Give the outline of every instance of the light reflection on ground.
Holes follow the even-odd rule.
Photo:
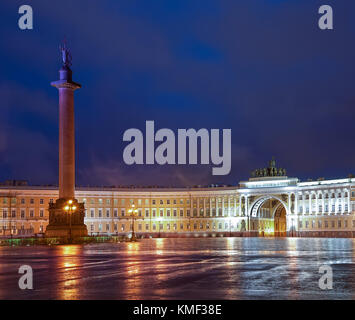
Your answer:
[[[349,239],[253,238],[193,238],[189,239],[148,239],[135,243],[101,244],[43,247],[0,247],[0,299],[354,299],[355,285],[355,240]],[[18,288],[18,268],[25,264],[32,266],[34,273],[34,290],[23,291]],[[321,275],[318,271],[321,264],[329,264],[333,267],[334,289],[329,291],[319,290],[318,281]]]

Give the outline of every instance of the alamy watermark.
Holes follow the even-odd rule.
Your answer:
[[[29,289],[33,289],[33,271],[31,266],[27,265],[23,265],[18,269],[19,274],[23,274],[20,278],[18,282],[19,288],[22,290]]]
[[[333,271],[331,266],[327,265],[321,265],[319,268],[319,273],[322,274],[318,282],[319,288],[322,290],[329,290],[333,289]]]
[[[33,28],[33,10],[31,6],[29,5],[24,4],[19,7],[18,13],[21,15],[18,21],[18,25],[21,30],[32,30]],[[329,5],[323,5],[318,8],[318,13],[322,15],[319,19],[318,21],[318,25],[321,30],[332,30],[333,28],[333,10],[331,6]]]
[[[29,5],[21,5],[19,8],[18,13],[21,15],[18,21],[18,25],[21,30],[32,30],[33,28],[33,10],[31,6]]]
[[[134,128],[128,129],[124,132],[123,141],[131,142],[125,148],[123,154],[123,160],[127,165],[138,164],[157,164],[161,165],[170,164],[198,164],[198,142],[200,142],[200,164],[208,165],[211,162],[219,167],[212,168],[212,175],[226,175],[230,173],[231,169],[231,129],[211,129],[211,132],[203,128],[197,131],[194,129],[178,129],[177,137],[177,141],[174,133],[171,129],[163,128],[155,132],[154,121],[146,121],[145,139],[141,130]],[[156,148],[155,147],[155,142],[161,142]],[[187,155],[187,143],[188,145],[188,158]],[[144,155],[144,144],[145,146],[145,158]],[[222,141],[220,149],[220,138]],[[222,131],[222,135],[220,136],[220,131]]]

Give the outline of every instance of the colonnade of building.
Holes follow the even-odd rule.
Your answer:
[[[343,236],[350,237],[355,235],[355,179],[344,179],[308,182],[303,182],[285,177],[276,177],[272,178],[252,178],[236,187],[162,189],[84,188],[76,190],[76,197],[80,202],[84,202],[86,210],[85,219],[89,235],[105,234],[130,235],[133,222],[135,231],[142,236],[280,236]],[[48,205],[58,197],[58,189],[50,187],[4,186],[0,188],[0,235],[24,235],[43,234],[48,223]],[[136,216],[132,218],[130,211],[133,205],[137,212]]]

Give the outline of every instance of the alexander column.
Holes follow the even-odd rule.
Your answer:
[[[79,203],[75,197],[75,146],[74,101],[74,91],[81,88],[81,85],[72,81],[71,62],[72,58],[69,50],[65,44],[60,48],[61,51],[63,64],[59,72],[60,76],[60,80],[50,83],[59,90],[59,199],[49,205],[49,224],[46,229],[45,237],[59,237],[67,239],[71,242],[79,237],[87,235],[87,229],[84,223],[85,210],[84,203]]]

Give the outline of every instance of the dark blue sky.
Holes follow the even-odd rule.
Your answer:
[[[236,184],[240,180],[248,178],[251,170],[261,167],[274,155],[279,165],[288,169],[288,175],[303,179],[344,177],[355,172],[354,124],[355,118],[355,24],[353,17],[355,2],[347,0],[327,1],[306,0],[160,1],[125,1],[117,0],[55,1],[41,0],[33,1],[1,0],[0,8],[0,179],[27,179],[33,184],[57,183],[58,117],[57,90],[50,86],[50,82],[57,79],[60,66],[59,45],[65,35],[72,50],[74,80],[84,85],[76,94],[77,185],[190,185],[214,183]],[[145,120],[154,120],[157,128],[232,128],[232,170],[228,176],[212,176],[210,166],[127,166],[122,161],[124,131],[130,127],[144,129]],[[318,27],[318,7],[323,4],[332,4],[334,12],[334,31],[321,31]],[[34,31],[21,31],[18,27],[18,7],[23,4],[31,4],[34,11]]]

